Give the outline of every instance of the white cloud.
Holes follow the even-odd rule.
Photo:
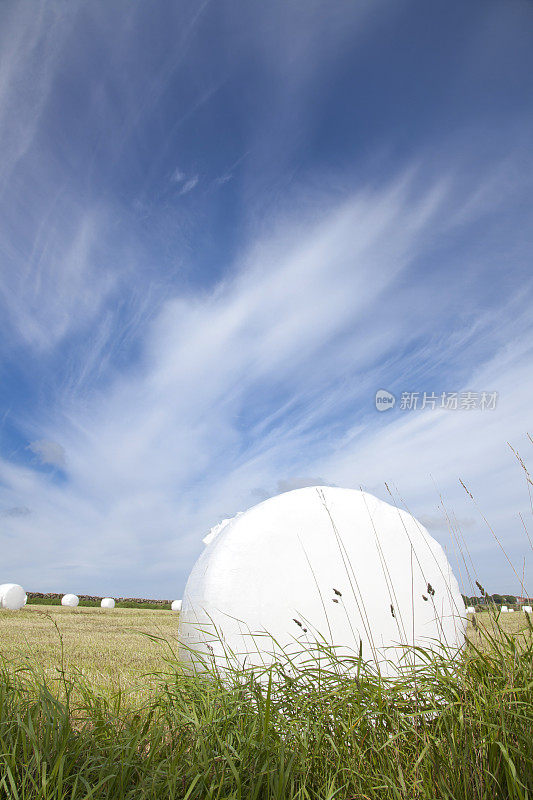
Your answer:
[[[13,268],[8,260],[1,269],[0,300],[4,310],[4,320],[10,323],[8,336],[15,339],[17,345],[21,342],[44,352],[51,350],[66,337],[82,329],[100,313],[127,270],[127,266],[118,268],[114,274],[101,269],[101,254],[105,250],[108,233],[101,214],[90,209],[81,211],[74,202],[65,206],[55,225],[43,231],[35,244],[25,271]]]
[[[211,291],[169,298],[148,328],[139,362],[92,395],[71,389],[51,421],[42,421],[37,443],[61,443],[68,456],[65,482],[0,460],[4,507],[31,506],[33,515],[7,518],[4,557],[29,587],[56,588],[57,566],[72,564],[78,591],[176,595],[206,530],[218,520],[258,501],[257,487],[282,490],[279,475],[320,476],[320,482],[366,487],[384,496],[384,480],[397,485],[414,513],[434,516],[439,502],[431,476],[450,498],[460,519],[475,516],[466,498],[454,489],[460,476],[470,485],[487,512],[505,531],[510,546],[516,549],[515,535],[509,527],[514,512],[521,509],[521,482],[506,451],[505,438],[518,442],[533,385],[527,366],[532,339],[529,323],[519,312],[525,297],[501,309],[496,330],[482,314],[454,333],[445,328],[451,313],[446,305],[436,307],[431,283],[416,289],[416,306],[404,306],[401,292],[411,270],[441,236],[450,234],[449,208],[458,220],[458,204],[441,185],[415,196],[409,179],[401,179],[380,192],[362,190],[336,207],[323,208],[310,223],[296,219],[250,248],[232,276]],[[502,401],[496,412],[443,414],[378,415],[373,406],[375,389],[400,368],[414,381],[419,364],[460,361],[466,347],[473,355],[457,366],[468,389],[498,389]],[[478,527],[465,531],[478,554],[488,547]],[[494,356],[483,356],[475,369],[476,337],[495,348]],[[426,355],[424,340],[438,329],[443,334]],[[48,459],[51,451],[38,445],[38,453]],[[453,301],[463,302],[459,285]],[[513,579],[502,569],[505,586]]]
[[[27,448],[37,455],[41,464],[47,464],[60,467],[64,467],[66,463],[65,449],[57,442],[43,439],[44,440],[31,441]]]
[[[172,183],[178,184],[178,194],[183,195],[187,194],[197,186],[199,182],[199,175],[193,175],[188,177],[186,172],[182,171],[180,168],[176,168],[171,177]]]
[[[194,189],[197,185],[199,181],[199,176],[193,176],[182,184],[180,191],[180,195],[184,195],[188,193]]]

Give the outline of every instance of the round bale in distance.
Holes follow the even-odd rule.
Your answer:
[[[22,586],[12,583],[6,583],[1,585],[0,586],[0,607],[11,610],[19,610],[24,606],[26,594]]]
[[[171,610],[174,611],[181,611],[182,604],[182,600],[180,599],[176,599],[178,600],[174,600],[171,604]]]
[[[73,607],[77,607],[79,604],[79,598],[76,594],[68,593],[62,597],[61,602],[61,606]]]
[[[115,608],[115,600],[112,598],[107,597],[102,599],[101,604],[101,608],[111,609]]]
[[[466,608],[466,612],[469,613],[475,613],[475,607],[471,606],[469,606]]]
[[[523,607],[523,611],[530,614],[532,613],[532,607],[528,605],[524,605]]]
[[[415,659],[413,646],[435,648],[435,640],[455,652],[464,644],[466,612],[459,588],[442,547],[412,515],[363,491],[333,487],[307,487],[277,495],[216,526],[203,541],[207,546],[194,566],[186,584],[178,632],[181,659],[197,669],[212,659],[218,665],[263,667],[284,656],[305,660],[324,645],[331,645],[341,657],[357,658],[361,646],[363,659],[379,664],[383,674],[394,674],[400,661]]]

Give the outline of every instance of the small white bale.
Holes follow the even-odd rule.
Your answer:
[[[115,600],[111,598],[107,597],[102,599],[101,603],[101,607],[104,608],[111,609],[115,608]]]
[[[181,599],[177,599],[172,602],[171,606],[171,610],[174,611],[181,611],[182,604],[182,600]]]
[[[19,610],[24,606],[26,594],[21,585],[11,583],[8,583],[0,585],[0,607],[11,610]]]
[[[513,613],[514,611],[514,609],[508,609],[508,613]]]
[[[466,612],[469,613],[475,613],[475,607],[471,606],[469,606],[466,608]]]
[[[79,598],[76,594],[67,593],[62,597],[61,604],[62,606],[73,607],[77,607],[79,603]]]
[[[505,605],[503,605],[500,610],[502,614],[503,613],[508,613],[509,610],[507,606]]]
[[[28,597],[26,593],[25,595],[24,602],[24,606],[26,605],[28,601]]]
[[[532,613],[532,607],[528,605],[524,605],[522,608],[524,612],[526,612],[530,614]]]

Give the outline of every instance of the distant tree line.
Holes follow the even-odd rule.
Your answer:
[[[462,595],[464,601],[466,606],[486,605],[492,603],[499,605],[513,605],[520,604],[533,605],[533,599],[508,595],[495,594],[489,595],[486,593],[480,596],[470,596]]]
[[[115,598],[116,602],[116,607],[129,608],[143,608],[148,609],[169,608],[172,601],[168,600],[137,598]],[[45,605],[57,605],[61,603],[62,593],[47,593],[33,592],[27,591],[28,604]],[[103,597],[85,595],[78,595],[81,606],[99,606]]]

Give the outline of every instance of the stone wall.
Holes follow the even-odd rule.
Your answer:
[[[129,598],[115,597],[116,602],[147,603],[163,606],[170,605],[171,601],[168,600],[137,598]],[[57,599],[61,600],[64,594],[58,593],[27,592],[28,600],[35,598],[52,599]],[[93,601],[100,602],[103,598],[99,596],[78,595],[80,601]]]

